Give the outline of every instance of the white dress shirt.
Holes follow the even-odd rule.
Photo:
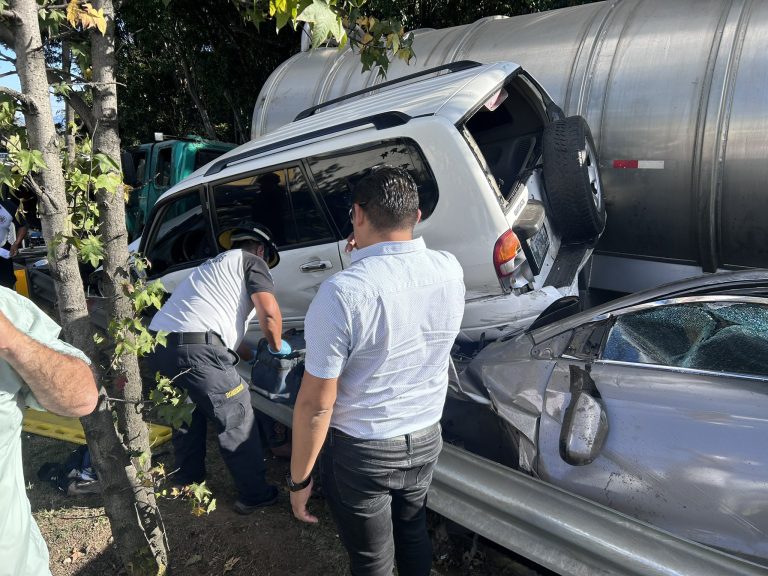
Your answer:
[[[380,243],[352,252],[352,266],[325,280],[311,304],[305,320],[306,370],[315,377],[326,379],[338,378],[338,392],[330,426],[359,439],[386,439],[421,429],[440,421],[447,390],[449,354],[460,328],[464,306],[463,272],[456,258],[448,252],[428,250],[421,237],[410,241]]]

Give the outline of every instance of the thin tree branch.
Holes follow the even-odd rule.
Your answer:
[[[96,125],[96,120],[91,109],[78,92],[70,91],[69,93],[64,95],[64,97],[67,102],[81,119],[85,125],[87,130],[91,135],[95,131]]]
[[[65,71],[61,69],[57,68],[46,68],[49,83],[52,83],[51,75],[57,75],[59,81],[63,81],[65,77],[75,80],[81,83],[86,83],[89,81],[83,77],[73,73],[70,71]]]
[[[16,64],[16,59],[8,55],[1,52],[0,53],[0,60],[5,61],[14,65]]]
[[[78,29],[65,29],[57,34],[47,37],[47,41],[55,42],[72,39],[73,38],[83,38],[84,36],[83,32]]]
[[[41,201],[46,201],[56,212],[59,208],[59,205],[56,199],[37,184],[38,183],[28,174],[23,177],[24,184],[26,184]]]
[[[4,23],[0,22],[0,43],[12,48],[14,43],[14,35],[10,28]]]
[[[68,76],[72,81],[66,81],[67,84],[74,86],[89,86],[93,87],[113,85],[126,86],[126,84],[118,82],[93,82],[86,79],[71,72],[66,72],[57,68],[46,68],[49,83],[53,84],[55,79],[51,76],[57,75],[60,82],[65,82],[64,76]]]
[[[4,20],[19,21],[20,19],[19,15],[14,11],[6,9],[2,9],[4,10],[0,10],[0,18]]]
[[[31,98],[24,94],[11,88],[3,86],[0,86],[0,94],[5,94],[18,101],[32,113],[37,114],[38,110],[37,106]]]

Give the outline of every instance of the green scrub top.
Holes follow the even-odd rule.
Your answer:
[[[32,516],[30,504],[26,494],[23,474],[21,444],[22,410],[26,405],[40,409],[29,389],[7,362],[0,360],[0,575],[25,576],[50,576],[47,547]],[[29,300],[6,288],[0,286],[0,311],[22,332],[55,350],[89,361],[81,351],[58,339],[60,327]]]

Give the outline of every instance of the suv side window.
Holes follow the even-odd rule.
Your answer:
[[[341,236],[346,238],[352,230],[348,214],[352,199],[351,187],[364,176],[372,167],[383,164],[405,168],[415,180],[418,188],[422,220],[426,220],[433,212],[438,200],[438,191],[437,184],[423,155],[414,141],[403,138],[377,142],[343,150],[328,154],[308,158],[307,161],[320,193]]]
[[[234,226],[243,219],[251,219],[266,226],[272,233],[278,247],[335,242],[336,238],[316,202],[299,167],[295,166],[248,175],[237,180],[216,185],[212,188],[218,231],[223,231]]]
[[[186,263],[201,261],[215,255],[216,250],[203,214],[200,189],[195,189],[175,197],[160,207],[154,220],[156,224],[150,232],[150,236],[145,253],[151,265],[150,274],[152,277],[164,274],[170,267],[183,267]]]
[[[768,340],[765,336],[768,325],[768,308],[765,304],[724,301],[682,303],[656,307],[620,316],[611,329],[602,355],[603,359],[643,364],[647,364],[750,375],[768,376]]]

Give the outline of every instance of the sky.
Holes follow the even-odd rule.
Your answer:
[[[6,86],[11,88],[15,90],[20,90],[20,87],[18,78],[15,74],[10,76],[3,76],[0,80],[0,85]],[[9,63],[5,61],[0,60],[0,76],[12,70],[13,70],[13,66]],[[7,54],[12,55],[12,54],[5,51],[2,51]]]
[[[14,66],[10,63],[0,59],[0,85],[19,91],[20,87],[18,76],[14,74],[7,76],[3,76],[8,72],[14,70]],[[52,95],[51,98],[51,104],[53,109],[54,119],[56,122],[63,120],[63,102]],[[2,53],[11,57],[15,57],[14,53],[6,49],[2,49]]]

